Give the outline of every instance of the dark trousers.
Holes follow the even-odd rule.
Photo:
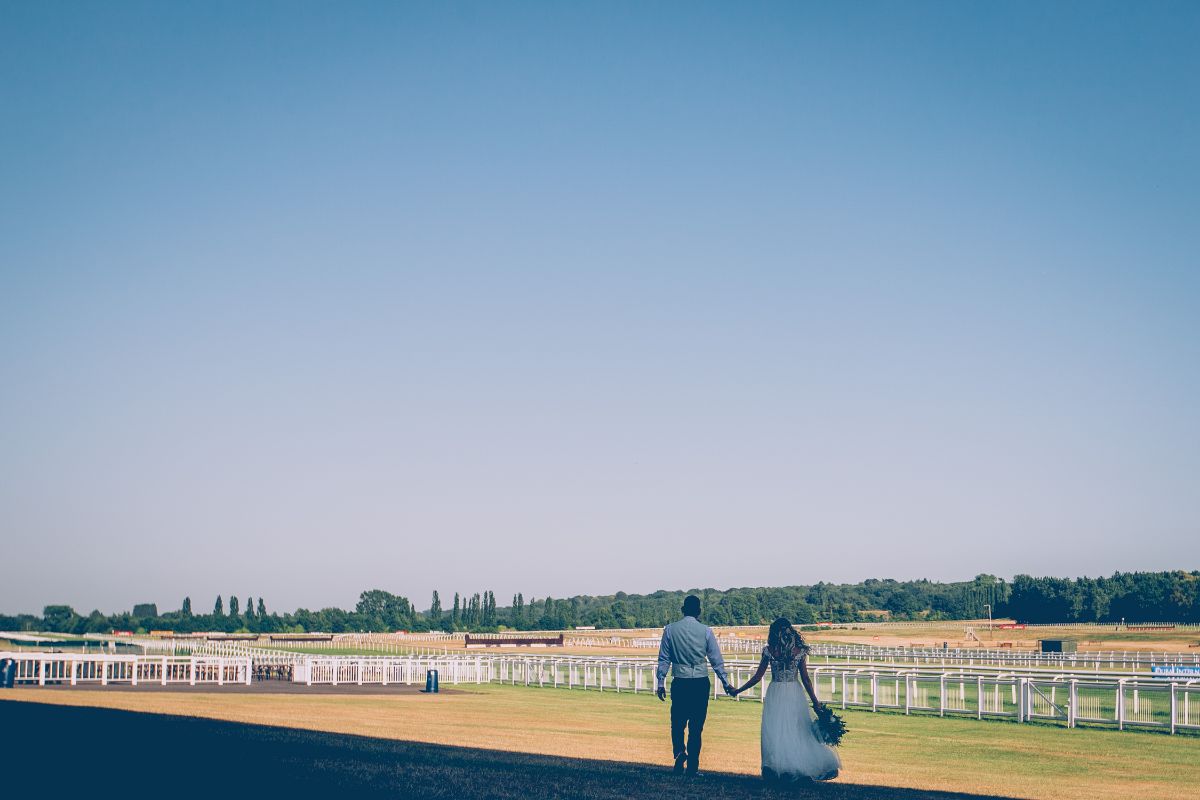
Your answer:
[[[673,755],[677,757],[686,750],[688,771],[694,772],[698,769],[700,752],[702,747],[702,734],[707,714],[711,685],[709,677],[688,679],[676,678],[672,681],[670,689],[671,699],[671,708],[670,712]],[[684,732],[686,726],[688,733],[686,748],[684,742]]]

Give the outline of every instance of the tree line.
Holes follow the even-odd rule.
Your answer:
[[[1016,576],[1012,582],[984,573],[969,581],[948,583],[870,579],[857,583],[758,588],[662,590],[649,594],[580,595],[562,599],[513,596],[509,607],[498,607],[494,592],[454,593],[449,609],[444,607],[438,591],[434,591],[428,609],[420,612],[408,598],[378,588],[362,592],[354,610],[331,608],[268,614],[264,598],[216,597],[211,613],[193,613],[191,598],[184,598],[179,610],[160,613],[155,603],[137,604],[131,611],[107,616],[96,610],[85,616],[66,605],[46,605],[42,615],[0,616],[0,630],[107,633],[114,630],[237,633],[326,632],[554,630],[583,626],[602,628],[660,627],[677,618],[684,596],[695,593],[702,599],[704,621],[713,625],[765,624],[782,615],[799,624],[893,620],[951,620],[1010,617],[1022,622],[1049,623],[1142,621],[1200,623],[1200,571],[1117,573],[1109,578],[1065,578]]]

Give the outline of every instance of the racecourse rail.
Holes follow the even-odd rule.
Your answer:
[[[254,657],[248,654],[217,656],[208,655],[174,656],[123,655],[31,652],[0,652],[0,662],[11,658],[15,663],[14,682],[25,684],[66,684],[71,686],[93,683],[103,685],[116,684],[203,685],[250,684]]]
[[[816,655],[810,661],[810,673],[820,699],[839,708],[936,716],[1052,723],[1072,727],[1083,724],[1130,729],[1156,729],[1171,733],[1200,731],[1200,676],[1152,677],[1143,672],[978,664],[823,663]],[[177,684],[198,685],[250,684],[262,667],[286,667],[291,680],[302,684],[422,685],[429,671],[437,669],[440,681],[448,685],[496,683],[517,686],[639,694],[654,691],[656,658],[472,653],[365,656],[316,655],[261,648],[238,642],[199,642],[191,655],[94,655],[27,652],[0,653],[16,661],[16,680],[23,684]],[[732,683],[743,684],[757,667],[757,660],[730,659],[725,663]],[[735,700],[763,701],[769,686],[769,675],[751,692]],[[726,696],[717,681],[713,681],[713,698]]]

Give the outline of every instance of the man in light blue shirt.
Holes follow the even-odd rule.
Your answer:
[[[685,763],[687,775],[697,774],[711,685],[708,675],[710,663],[727,694],[731,693],[718,643],[711,629],[698,621],[701,609],[699,597],[690,595],[685,598],[682,608],[683,618],[665,627],[662,635],[656,672],[657,696],[664,701],[666,697],[665,679],[669,670],[672,674],[671,695],[671,731],[675,774],[683,774]],[[684,740],[685,726],[687,730],[686,748]]]

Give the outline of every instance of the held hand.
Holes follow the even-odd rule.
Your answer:
[[[665,702],[666,696],[666,691],[665,687],[660,687],[656,690],[656,694],[659,700]]]
[[[731,686],[726,685],[725,690],[726,694],[732,697],[735,697],[739,694],[740,690]]]

